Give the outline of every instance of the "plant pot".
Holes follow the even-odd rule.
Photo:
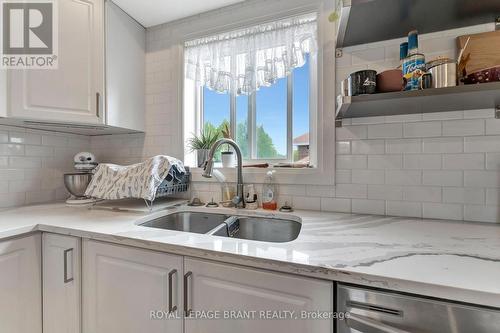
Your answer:
[[[235,167],[235,155],[233,151],[223,151],[225,152],[221,152],[221,156],[222,164],[223,168],[231,168]]]
[[[197,154],[197,164],[199,168],[203,168],[207,159],[208,159],[209,151],[209,149],[198,149],[196,150]]]

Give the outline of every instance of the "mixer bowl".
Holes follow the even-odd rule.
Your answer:
[[[64,175],[64,182],[65,186],[69,193],[78,198],[82,198],[86,197],[85,192],[90,182],[93,175],[90,173],[69,173]]]

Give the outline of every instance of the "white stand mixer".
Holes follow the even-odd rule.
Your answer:
[[[93,176],[93,171],[98,164],[93,154],[88,152],[80,152],[74,156],[75,172],[64,174],[64,183],[66,188],[71,195],[65,202],[69,205],[83,205],[92,204],[99,201],[95,199],[86,197],[85,192]]]

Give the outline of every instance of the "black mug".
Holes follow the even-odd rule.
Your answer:
[[[430,73],[426,73],[422,75],[419,80],[419,85],[420,89],[427,89],[432,88],[432,74]]]

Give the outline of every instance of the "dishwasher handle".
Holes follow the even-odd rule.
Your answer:
[[[393,327],[363,316],[350,313],[350,316],[346,320],[346,325],[349,327],[364,333],[411,333],[411,332]]]

